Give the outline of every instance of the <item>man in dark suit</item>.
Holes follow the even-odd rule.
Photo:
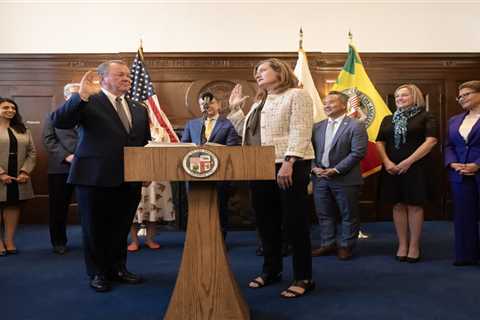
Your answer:
[[[320,229],[321,247],[312,250],[312,256],[318,256],[336,253],[339,260],[349,260],[352,256],[352,250],[355,245],[359,228],[359,217],[358,202],[360,187],[363,183],[360,168],[360,162],[367,150],[368,136],[364,124],[356,120],[346,116],[348,96],[338,91],[332,91],[324,98],[324,111],[328,118],[316,124],[313,130],[313,143],[315,151],[315,158],[312,169],[312,177],[314,198]],[[341,221],[339,236],[339,246],[337,246],[336,217],[336,211],[340,211]]]
[[[60,255],[66,254],[67,249],[66,245],[67,241],[66,226],[68,213],[68,209],[74,189],[73,185],[67,183],[68,175],[71,163],[74,157],[74,153],[78,139],[78,135],[76,129],[55,129],[51,120],[51,113],[49,113],[45,120],[42,136],[44,145],[48,153],[48,179],[49,201],[49,227],[51,243],[53,247],[53,252]],[[80,84],[76,83],[69,83],[64,88],[64,96],[65,100],[69,99],[73,93],[77,93],[80,88]]]
[[[199,101],[200,109],[205,116],[188,121],[181,138],[181,142],[192,142],[198,145],[208,142],[231,146],[240,145],[240,138],[231,122],[224,117],[219,115],[219,110],[222,108],[220,103],[210,92],[206,92],[201,95]],[[220,222],[224,238],[226,235],[226,230],[228,223],[228,200],[229,182],[220,182],[217,184],[219,207]]]
[[[133,284],[140,283],[142,279],[126,269],[127,239],[131,224],[140,199],[141,183],[124,183],[124,169],[123,148],[127,146],[144,146],[150,138],[147,111],[144,106],[125,97],[131,86],[129,68],[123,61],[113,60],[102,63],[97,69],[99,81],[95,81],[96,75],[90,71],[85,74],[80,83],[79,93],[74,95],[52,114],[52,120],[55,128],[66,129],[78,127],[79,133],[79,140],[69,175],[68,182],[75,185],[82,226],[85,258],[88,274],[91,279],[89,285],[99,293],[111,290],[110,280]]]

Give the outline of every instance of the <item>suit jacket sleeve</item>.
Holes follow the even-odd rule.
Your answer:
[[[225,117],[229,120],[230,120],[233,125],[239,136],[243,136],[243,131],[245,119],[245,115],[242,109],[238,108],[239,109],[233,110]]]
[[[444,163],[445,167],[449,167],[451,163],[455,163],[459,161],[458,160],[457,155],[455,151],[455,147],[452,142],[450,137],[451,133],[450,131],[452,126],[452,119],[450,119],[447,128],[447,136],[444,149],[445,153],[444,159],[445,157],[445,159]]]
[[[364,125],[357,121],[352,119],[353,124],[352,133],[351,150],[349,154],[334,167],[342,174],[349,171],[361,161],[364,157],[366,153],[368,144],[368,135]]]
[[[236,129],[235,128],[232,123],[228,120],[226,120],[230,122],[229,124],[227,138],[226,145],[229,146],[233,146],[240,145],[241,141]]]
[[[52,122],[49,115],[46,120],[44,125],[42,134],[43,142],[45,148],[48,152],[50,157],[55,158],[55,162],[62,163],[65,159],[65,158],[71,154],[68,150],[66,150],[59,140],[55,132],[55,128],[53,127]]]
[[[81,121],[82,106],[83,106],[89,102],[82,101],[78,93],[74,93],[72,97],[63,104],[59,109],[52,113],[51,118],[53,126],[57,128],[64,129],[69,129],[73,128],[78,125]]]
[[[32,172],[35,166],[36,162],[36,150],[33,142],[33,138],[30,131],[27,128],[28,142],[26,150],[26,156],[22,166],[19,171],[23,171],[29,174]]]
[[[188,121],[184,129],[183,134],[182,132],[181,142],[186,142],[184,143],[192,142],[190,126],[191,122],[189,121]]]

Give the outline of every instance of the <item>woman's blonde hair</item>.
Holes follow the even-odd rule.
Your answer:
[[[424,108],[426,104],[425,101],[422,91],[415,85],[413,84],[403,84],[396,89],[394,93],[395,96],[400,89],[405,88],[408,90],[413,97],[413,102],[415,106]]]
[[[298,88],[298,80],[289,64],[279,59],[273,58],[263,60],[257,63],[254,68],[253,73],[254,79],[258,69],[263,63],[268,63],[271,68],[276,72],[279,80],[277,85],[272,92],[277,93],[281,93],[291,88]],[[256,102],[262,100],[267,94],[266,90],[258,88],[255,98]]]
[[[462,83],[458,88],[458,90],[465,89],[463,88],[468,88],[474,90],[474,92],[480,92],[480,80],[473,80]]]

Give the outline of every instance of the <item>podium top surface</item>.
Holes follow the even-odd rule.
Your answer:
[[[275,154],[273,146],[205,146],[172,146],[150,147],[124,147],[125,169],[125,181],[212,181],[265,180],[275,180]],[[217,168],[211,175],[204,177],[197,177],[187,173],[185,167],[193,174],[202,172],[197,165],[207,158],[207,170],[215,163]],[[214,155],[211,157],[207,154],[196,158],[200,150],[204,150]],[[214,161],[210,158],[217,158],[218,162]]]

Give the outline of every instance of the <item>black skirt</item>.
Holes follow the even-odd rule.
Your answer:
[[[18,167],[18,162],[17,153],[18,149],[17,140],[15,136],[10,128],[8,128],[8,133],[10,142],[9,143],[9,148],[8,171],[8,175],[13,177],[17,177]],[[7,191],[6,202],[2,202],[2,206],[13,205],[17,205],[20,203],[19,198],[19,192],[18,185],[17,181],[12,181],[11,183],[6,185]]]

